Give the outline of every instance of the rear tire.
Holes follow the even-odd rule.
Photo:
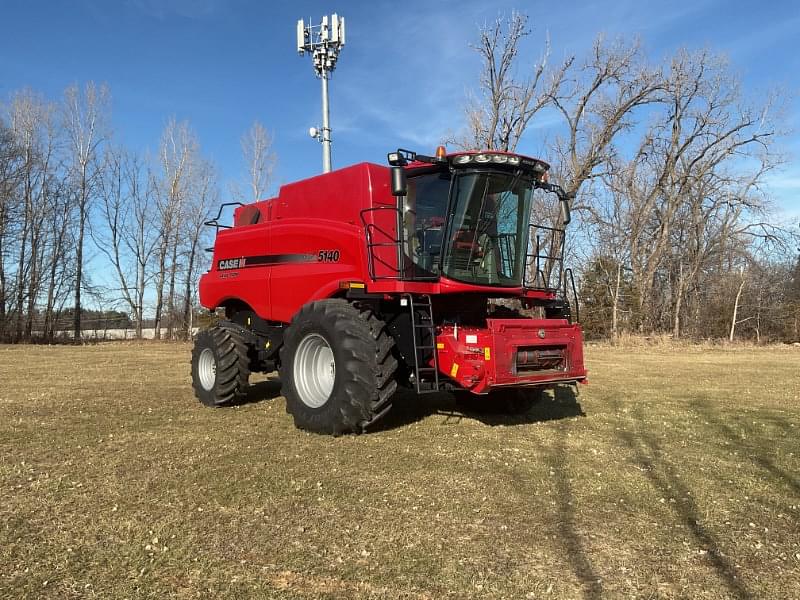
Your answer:
[[[391,409],[391,399],[396,389],[395,373],[398,364],[392,353],[394,341],[386,330],[385,326],[369,308],[354,305],[342,299],[328,299],[304,305],[285,332],[281,356],[280,376],[283,383],[282,392],[286,399],[286,411],[293,416],[297,428],[319,433],[337,435],[353,432],[360,432],[386,414]]]
[[[201,332],[197,335],[192,353],[192,383],[196,396],[204,406],[218,407],[237,403],[244,399],[249,383],[249,366],[248,347],[235,332],[220,326],[214,326]]]
[[[456,402],[460,409],[480,414],[492,414],[521,415],[526,414],[532,410],[533,406],[540,402],[544,392],[544,388],[510,388],[496,390],[482,396],[463,391],[455,393]]]

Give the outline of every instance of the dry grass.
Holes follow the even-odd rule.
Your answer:
[[[789,598],[800,594],[800,350],[794,348],[720,350],[704,348],[621,349],[594,345],[587,350],[592,382],[576,396],[567,387],[524,420],[482,420],[457,414],[447,394],[417,402],[408,398],[379,432],[356,437],[322,438],[294,430],[275,381],[260,382],[252,396],[266,399],[233,409],[206,410],[193,399],[188,378],[188,345],[116,344],[87,347],[0,347],[0,597],[173,597],[400,598],[740,597]]]

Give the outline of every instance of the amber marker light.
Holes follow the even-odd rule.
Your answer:
[[[444,145],[441,145],[437,147],[436,152],[436,158],[441,161],[446,159],[446,149]]]

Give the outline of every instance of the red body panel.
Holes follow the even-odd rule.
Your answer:
[[[363,163],[331,173],[283,186],[277,198],[256,203],[261,212],[261,220],[255,225],[243,225],[220,231],[217,237],[211,269],[200,278],[200,302],[204,306],[212,310],[232,298],[246,302],[261,318],[288,323],[302,305],[313,300],[329,297],[338,290],[340,281],[367,281],[367,262],[361,211],[381,202],[394,205],[394,198],[389,194],[388,169],[378,165]],[[248,258],[243,268],[219,269],[221,261],[253,256],[270,258],[261,263],[254,263]]]

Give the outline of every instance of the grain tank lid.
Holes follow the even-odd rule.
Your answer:
[[[234,222],[234,227],[257,224],[261,219],[261,213],[258,207],[254,204],[250,204],[239,208],[235,211]]]
[[[266,221],[267,209],[269,200],[263,200],[237,207],[234,212],[234,227],[253,225]]]

